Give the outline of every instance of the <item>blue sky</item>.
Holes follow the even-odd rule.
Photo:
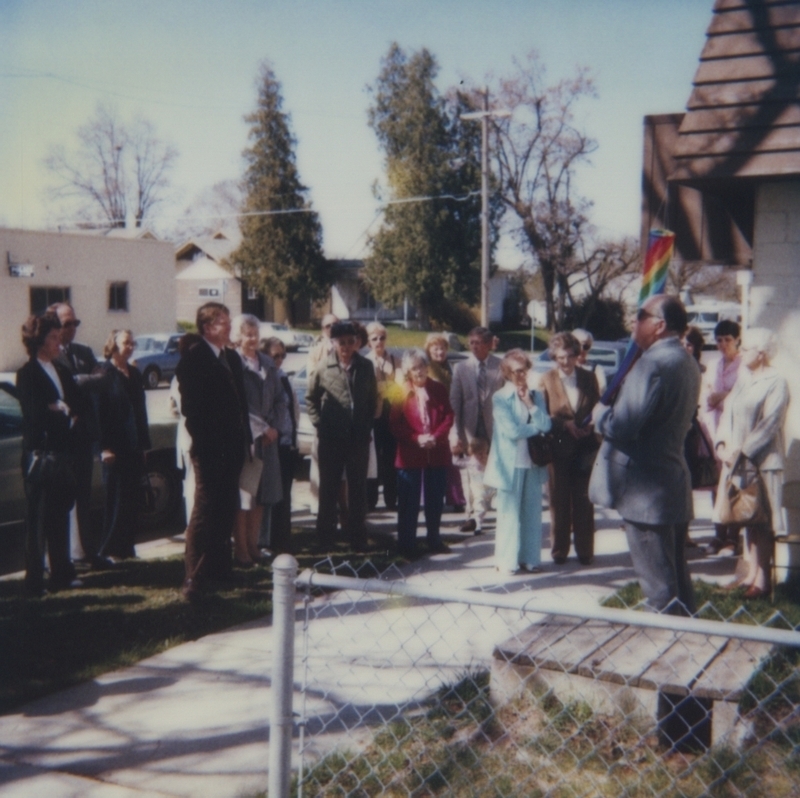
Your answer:
[[[254,105],[256,72],[261,59],[269,58],[283,87],[285,109],[291,114],[300,172],[322,221],[326,254],[334,258],[363,255],[363,233],[375,221],[377,206],[370,187],[382,174],[382,158],[367,122],[369,96],[365,89],[377,76],[382,58],[393,40],[408,50],[427,46],[439,59],[441,90],[465,77],[481,82],[487,73],[508,73],[512,59],[538,49],[553,80],[571,75],[577,65],[589,66],[596,79],[598,98],[583,101],[579,114],[600,147],[579,174],[579,189],[594,202],[593,220],[605,235],[638,234],[643,115],[680,111],[686,106],[714,0],[458,0],[307,0],[151,1],[87,0],[0,0],[0,225],[41,228],[54,218],[46,201],[47,173],[42,163],[51,145],[71,143],[76,128],[91,116],[99,100],[115,104],[123,117],[146,116],[179,151],[173,202],[159,211],[167,227],[205,186],[240,175],[247,130],[242,118]],[[500,257],[506,266],[519,265],[525,257],[507,245]]]

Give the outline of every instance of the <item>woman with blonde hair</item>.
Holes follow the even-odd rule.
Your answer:
[[[440,332],[431,332],[426,338],[424,348],[429,360],[429,376],[435,381],[444,385],[449,395],[452,381],[452,368],[448,361],[449,342],[447,336]],[[446,486],[445,503],[453,507],[455,512],[463,512],[466,502],[463,486],[461,469],[453,463],[446,468]]]
[[[391,429],[397,441],[396,463],[398,478],[398,549],[402,555],[412,559],[416,554],[416,534],[420,503],[420,491],[424,484],[424,506],[429,552],[434,553],[445,553],[450,550],[440,539],[440,526],[445,490],[445,469],[452,462],[448,436],[454,417],[447,390],[428,376],[428,358],[421,349],[411,349],[403,355],[402,368],[407,380],[409,390],[402,403],[394,405],[391,412]]]
[[[539,391],[529,391],[527,379],[531,364],[526,354],[520,348],[507,352],[501,363],[501,371],[506,382],[492,397],[493,411],[493,435],[483,483],[497,489],[497,525],[495,541],[495,561],[497,570],[506,575],[516,574],[520,568],[531,572],[539,572],[541,559],[542,484],[547,480],[547,469],[535,465],[530,458],[527,439],[550,430],[552,421],[546,412],[544,398]]]
[[[399,365],[394,355],[386,350],[387,330],[380,322],[374,321],[367,325],[366,330],[370,351],[366,356],[374,366],[378,390],[380,409],[373,426],[373,439],[376,459],[377,477],[368,479],[367,484],[368,509],[373,510],[377,506],[379,487],[383,485],[383,496],[386,509],[394,511],[397,505],[397,476],[394,464],[396,452],[396,442],[390,428],[390,414],[391,406],[402,398],[402,391],[396,380]]]
[[[742,337],[741,364],[736,382],[726,400],[717,431],[717,448],[724,465],[720,479],[714,520],[717,521],[727,476],[742,458],[746,471],[758,467],[767,493],[769,523],[745,527],[743,558],[746,569],[745,575],[730,586],[744,586],[746,598],[756,598],[767,595],[770,590],[770,571],[774,534],[783,530],[782,495],[784,460],[784,442],[783,429],[789,398],[787,382],[770,363],[777,347],[774,335],[768,329],[754,328],[745,331]]]
[[[138,369],[130,361],[135,345],[131,330],[112,330],[104,348],[105,363],[98,367],[104,374],[98,385],[98,415],[100,431],[100,446],[106,495],[103,526],[103,542],[98,553],[102,557],[122,559],[135,556],[135,537],[138,530],[141,485],[144,474],[144,452],[150,448],[149,431],[143,378]]]

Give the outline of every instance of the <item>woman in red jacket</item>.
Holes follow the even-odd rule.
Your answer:
[[[393,407],[391,414],[391,430],[397,442],[395,465],[397,469],[398,535],[398,549],[402,555],[410,558],[416,556],[416,540],[417,522],[420,506],[420,489],[424,483],[425,509],[428,549],[433,553],[449,552],[449,548],[441,541],[439,532],[446,484],[446,469],[452,463],[448,437],[454,418],[446,387],[428,377],[428,358],[422,349],[412,349],[405,353],[402,360],[402,368],[409,391],[402,403]]]

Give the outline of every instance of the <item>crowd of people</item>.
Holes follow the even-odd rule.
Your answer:
[[[311,481],[319,500],[315,532],[320,550],[330,550],[342,535],[356,552],[369,549],[367,514],[379,506],[397,513],[397,552],[410,559],[419,556],[418,515],[423,509],[428,553],[448,553],[440,528],[445,504],[464,513],[461,532],[481,535],[493,501],[496,509],[495,566],[501,574],[541,571],[543,487],[549,488],[551,558],[556,568],[567,562],[572,550],[583,567],[594,562],[595,505],[616,509],[622,518],[633,562],[648,606],[657,611],[694,613],[695,603],[686,560],[693,487],[684,449],[691,425],[703,422],[722,466],[720,485],[745,460],[761,471],[769,506],[769,522],[745,527],[743,552],[745,567],[737,581],[751,598],[768,592],[773,535],[782,529],[781,496],[787,385],[771,364],[775,338],[763,329],[741,332],[736,321],[721,321],[714,333],[720,357],[714,372],[704,376],[702,333],[687,325],[686,311],[676,298],[658,295],[639,308],[631,337],[642,353],[611,402],[602,403],[606,375],[587,361],[594,340],[585,329],[553,334],[548,345],[553,368],[534,380],[529,355],[518,348],[496,356],[496,337],[480,326],[468,333],[469,356],[450,365],[448,336],[431,332],[424,345],[397,356],[387,349],[387,330],[378,322],[363,326],[326,315],[318,343],[309,351],[306,408],[315,432]],[[23,417],[24,472],[27,499],[26,590],[37,596],[44,591],[43,551],[49,551],[51,591],[75,584],[76,573],[69,551],[70,510],[74,502],[85,564],[101,568],[134,555],[146,451],[150,447],[143,379],[131,360],[135,340],[128,329],[111,332],[99,365],[89,349],[73,342],[79,322],[70,306],[62,303],[25,322],[22,339],[30,358],[17,374]],[[233,573],[291,548],[291,492],[297,449],[299,403],[282,365],[287,352],[280,339],[259,340],[259,319],[245,314],[231,319],[226,306],[210,301],[197,310],[197,333],[184,336],[171,394],[181,419],[178,450],[185,472],[187,523],[183,595],[190,600]],[[87,531],[92,465],[97,454],[102,465],[106,496],[101,540],[95,544]],[[710,553],[739,552],[739,528],[718,521]]]

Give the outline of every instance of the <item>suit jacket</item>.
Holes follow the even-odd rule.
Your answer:
[[[91,347],[73,342],[63,349],[55,361],[65,367],[71,374],[73,380],[78,386],[82,396],[83,411],[80,416],[75,433],[77,444],[86,456],[91,456],[91,449],[100,436],[100,423],[98,413],[98,392],[100,388],[99,382],[104,373],[98,369],[98,364]]]
[[[54,452],[71,452],[74,443],[73,420],[62,412],[51,410],[49,405],[58,401],[60,397],[54,384],[34,356],[17,371],[17,394],[21,407],[22,417],[23,450],[24,454],[36,450],[46,450]],[[69,406],[72,417],[79,416],[82,409],[82,398],[68,370],[60,362],[53,362],[64,392],[64,402]]]
[[[125,376],[109,360],[101,367],[103,376],[98,383],[98,412],[100,423],[100,450],[110,450],[120,457],[131,457],[150,448],[149,431],[143,380],[141,374],[136,367],[129,365],[129,376],[127,382]]]
[[[644,352],[625,379],[615,405],[604,412],[597,421],[597,429],[604,437],[590,480],[589,497],[596,504],[617,509],[626,521],[658,525],[685,523],[693,518],[691,478],[684,454],[685,439],[698,404],[701,379],[698,363],[686,351],[677,337],[670,337],[657,342]]]
[[[89,375],[93,373],[98,364],[91,348],[84,345],[72,342],[63,349],[61,354],[58,359],[62,364],[66,366],[73,375]]]
[[[355,352],[352,361],[355,371],[351,390],[346,372],[340,365],[335,353],[331,353],[310,375],[306,399],[307,412],[310,420],[317,430],[320,438],[336,439],[346,442],[365,443],[369,441],[378,405],[377,383],[372,362]]]
[[[484,485],[509,492],[513,486],[514,473],[516,466],[518,441],[551,430],[551,420],[546,411],[543,395],[537,391],[533,391],[534,406],[529,423],[521,423],[517,417],[515,408],[516,398],[516,388],[513,383],[508,382],[492,396],[494,420],[493,435],[487,464],[484,474]],[[533,465],[533,469],[541,484],[549,478],[547,468]]]
[[[452,461],[448,439],[448,435],[453,423],[453,414],[446,388],[441,384],[429,378],[424,386],[429,398],[427,407],[430,425],[430,432],[436,439],[436,446],[430,449],[422,449],[418,444],[418,436],[424,432],[423,424],[419,411],[419,404],[413,387],[401,404],[392,406],[390,421],[392,434],[397,439],[396,467],[405,469],[450,466]]]
[[[245,447],[251,440],[243,379],[241,359],[235,351],[226,348],[222,350],[229,369],[218,359],[207,342],[202,339],[193,344],[182,357],[176,369],[181,399],[181,411],[186,420],[186,427],[192,439],[191,455],[207,461],[217,460],[221,467],[239,472],[244,462]]]
[[[590,414],[600,397],[598,384],[594,373],[581,368],[576,367],[575,372],[579,397],[577,410],[573,412],[557,368],[551,369],[542,376],[542,388],[548,413],[553,421],[552,430],[554,437],[554,456],[556,460],[567,461],[576,456],[581,456],[596,451],[599,446],[596,436],[592,435],[577,441],[564,427],[565,421],[574,421],[579,424]],[[587,473],[591,463],[590,461],[587,465]]]
[[[455,416],[455,421],[450,441],[459,440],[465,448],[476,436],[478,422],[479,410],[482,410],[488,438],[492,440],[492,395],[505,383],[500,370],[500,358],[490,354],[486,361],[488,391],[483,407],[479,409],[478,382],[479,361],[472,354],[467,360],[457,363],[454,369],[450,393],[450,400]]]

